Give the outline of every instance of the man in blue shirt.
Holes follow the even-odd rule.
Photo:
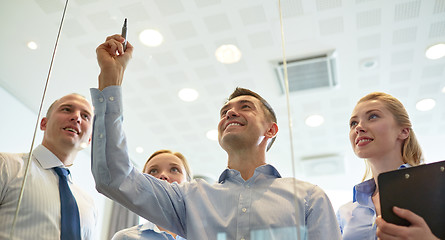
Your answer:
[[[278,131],[275,114],[267,102],[257,94],[249,90],[238,88],[221,109],[218,130],[219,145],[228,153],[228,168],[221,174],[218,183],[212,184],[199,180],[181,184],[171,184],[141,173],[131,165],[126,146],[126,141],[122,128],[122,106],[121,85],[124,72],[133,52],[133,46],[127,42],[127,48],[124,53],[122,44],[125,40],[119,35],[111,36],[96,49],[100,71],[98,89],[90,89],[95,109],[92,154],[92,169],[98,191],[118,202],[152,222],[189,239],[325,239],[341,239],[335,215],[328,197],[318,186],[291,178],[282,178],[274,167],[266,163],[265,155]]]

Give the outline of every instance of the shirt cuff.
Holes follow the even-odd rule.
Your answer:
[[[118,114],[122,113],[123,106],[122,99],[122,86],[109,86],[101,91],[96,88],[90,88],[90,92],[94,108],[95,114],[114,113],[118,113]]]

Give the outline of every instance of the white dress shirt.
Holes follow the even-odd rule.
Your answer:
[[[52,168],[57,167],[63,167],[61,161],[50,151],[42,145],[39,145],[33,152],[24,192],[13,236],[10,240],[21,239],[60,239],[60,221],[61,217],[60,200],[58,185],[58,177]],[[22,184],[28,157],[28,153],[17,154],[15,153],[0,153],[0,239],[9,239],[11,229]],[[75,197],[78,205],[80,217],[81,235],[83,240],[92,239],[96,221],[96,211],[93,200],[89,195],[73,183],[70,176],[69,181],[69,186]]]

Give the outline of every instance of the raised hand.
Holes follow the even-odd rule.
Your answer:
[[[125,53],[123,50],[123,46],[122,44],[125,40],[121,35],[117,34],[115,35],[107,37],[106,41],[97,47],[96,51],[98,63],[101,69],[99,77],[99,90],[103,90],[105,88],[109,86],[122,84],[124,72],[128,63],[132,56],[133,51],[133,47],[127,40],[127,47]]]

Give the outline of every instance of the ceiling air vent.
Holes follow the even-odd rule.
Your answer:
[[[314,89],[333,88],[338,84],[336,76],[336,61],[335,52],[301,59],[296,59],[287,61],[287,67],[289,87],[289,92],[293,92]],[[285,92],[285,86],[284,75],[283,62],[279,62],[279,64],[276,68],[279,82],[283,93]]]

